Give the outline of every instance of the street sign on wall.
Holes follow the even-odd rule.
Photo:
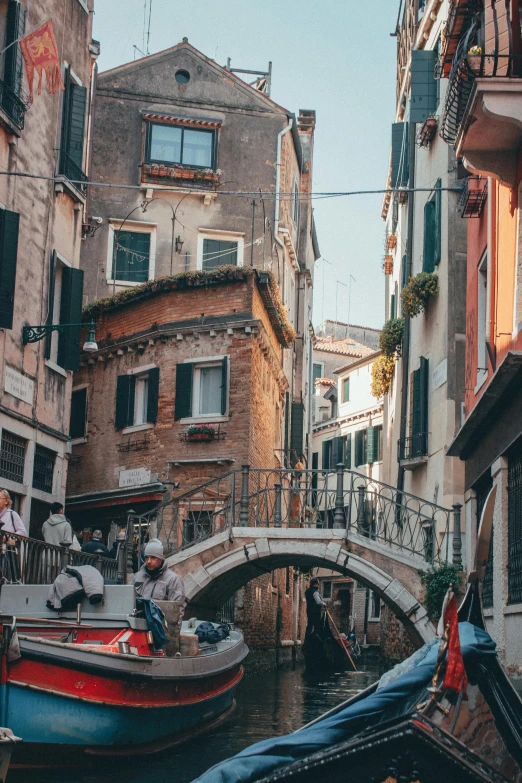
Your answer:
[[[138,486],[151,483],[151,471],[144,468],[137,468],[130,470],[121,470],[119,474],[119,488],[126,487]]]

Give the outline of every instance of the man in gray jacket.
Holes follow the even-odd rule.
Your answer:
[[[56,502],[51,505],[51,515],[43,524],[42,531],[45,542],[57,546],[69,547],[73,542],[73,531],[70,523],[63,513],[64,509],[62,503]]]
[[[162,543],[157,539],[151,539],[146,545],[144,554],[145,563],[139,571],[134,575],[134,585],[139,596],[161,601],[165,600],[176,601],[184,604],[185,600],[184,584],[181,578],[167,567]]]

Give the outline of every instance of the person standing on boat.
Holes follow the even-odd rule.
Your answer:
[[[305,596],[307,608],[307,618],[308,622],[305,635],[305,639],[312,634],[318,632],[321,628],[321,622],[323,613],[326,609],[326,605],[321,596],[319,590],[319,579],[313,578],[310,582],[309,586],[305,592]]]
[[[184,604],[185,600],[185,594],[183,580],[175,573],[169,569],[165,561],[164,547],[159,539],[151,539],[146,545],[144,553],[145,563],[135,575],[134,584],[137,594],[144,598],[175,601]]]
[[[28,535],[27,531],[20,517],[17,512],[12,510],[12,501],[8,491],[4,489],[0,489],[0,528],[3,533],[14,533],[18,535],[27,537]]]

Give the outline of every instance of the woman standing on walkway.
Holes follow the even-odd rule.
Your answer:
[[[28,535],[27,531],[20,517],[17,512],[12,510],[12,501],[8,491],[4,489],[0,489],[0,530],[4,533],[14,533],[18,535],[27,537]]]

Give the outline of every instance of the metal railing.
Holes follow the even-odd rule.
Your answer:
[[[425,456],[428,454],[428,437],[427,433],[419,433],[413,436],[408,437],[398,441],[398,460],[399,462]]]
[[[34,539],[10,533],[4,533],[4,541],[0,547],[0,583],[45,584],[51,584],[66,566],[92,565],[97,568],[104,577],[114,579],[118,578],[118,561],[98,555],[74,551],[64,547],[56,546]]]
[[[130,517],[129,525],[142,531],[140,537],[153,522],[155,533],[165,542],[171,554],[190,547],[234,527],[336,528],[373,540],[396,552],[404,552],[431,563],[450,560],[450,518],[453,513],[452,561],[461,565],[460,505],[450,510],[348,469],[340,463],[334,471],[315,470],[255,469],[245,464],[241,470],[231,471],[177,497],[166,501],[151,512]]]
[[[28,107],[26,102],[22,99],[22,95],[17,93],[3,81],[0,80],[0,106],[19,129],[23,131],[25,114]]]
[[[87,175],[83,171],[75,162],[64,150],[60,150],[59,173],[63,175],[72,182],[78,191],[85,195],[87,187],[85,183],[88,181]]]

